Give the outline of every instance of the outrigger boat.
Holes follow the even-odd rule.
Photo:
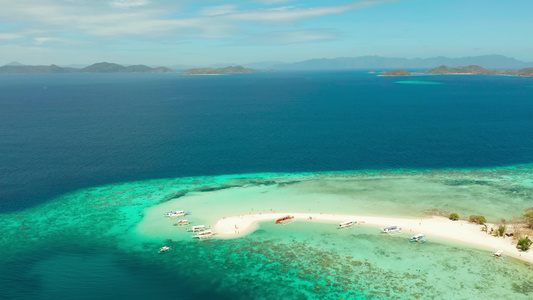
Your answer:
[[[180,210],[182,211],[171,211],[166,213],[165,216],[168,217],[179,217],[187,215],[191,214],[189,213],[191,212],[187,212]]]
[[[380,232],[383,233],[396,233],[401,232],[399,231],[402,229],[397,226],[392,226],[390,227],[385,228]]]
[[[193,226],[186,231],[192,232],[196,232],[205,231],[207,229],[205,225],[195,225],[197,226]]]
[[[281,218],[277,219],[275,223],[278,224],[288,224],[293,222],[294,220],[294,216],[288,215],[286,216],[285,216]]]
[[[425,234],[420,234],[422,233],[415,235],[410,238],[410,242],[416,242],[425,243],[427,240],[425,236]]]
[[[190,221],[186,220],[181,220],[179,221],[175,223],[174,222],[174,226],[185,226],[190,224]]]
[[[209,229],[207,230],[201,231],[197,233],[198,234],[192,236],[192,238],[197,238],[201,239],[213,237],[211,236],[215,235],[215,231],[214,233],[213,231]]]
[[[502,256],[504,252],[503,250],[499,250],[497,251],[492,254],[494,256],[492,257],[498,258],[502,257]]]
[[[337,228],[341,229],[344,228],[348,228],[352,227],[357,224],[357,221],[344,221],[346,222],[339,223],[339,227]]]
[[[171,250],[173,248],[170,246],[164,246],[160,248],[159,253],[161,253],[166,252]]]

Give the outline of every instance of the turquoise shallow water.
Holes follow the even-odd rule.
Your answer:
[[[28,298],[47,299],[67,298],[74,294],[80,299],[97,297],[106,299],[120,297],[136,298],[159,297],[178,292],[184,299],[215,298],[237,299],[287,297],[294,299],[322,298],[428,299],[528,299],[533,293],[532,265],[513,259],[493,260],[489,251],[433,239],[422,245],[409,243],[406,236],[381,236],[376,228],[362,227],[337,231],[335,224],[298,222],[284,227],[262,222],[257,232],[243,238],[228,240],[192,241],[190,236],[161,215],[169,208],[192,210],[190,218],[196,224],[213,222],[222,216],[262,211],[303,210],[409,216],[416,217],[433,214],[448,215],[452,210],[463,216],[482,214],[493,220],[521,215],[523,209],[533,206],[533,171],[530,165],[488,170],[406,170],[355,172],[259,174],[167,179],[124,183],[80,190],[39,206],[15,213],[0,215],[3,233],[0,237],[0,297],[17,299],[23,292]],[[157,248],[171,244],[175,250],[158,255]]]

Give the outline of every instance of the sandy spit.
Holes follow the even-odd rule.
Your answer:
[[[504,255],[508,255],[528,262],[533,263],[533,254],[530,252],[521,252],[516,247],[515,241],[511,238],[494,237],[481,230],[482,226],[460,220],[458,221],[452,221],[443,217],[435,217],[419,219],[355,215],[308,213],[262,213],[260,214],[250,214],[228,217],[218,220],[213,229],[217,234],[217,238],[236,238],[253,232],[258,226],[258,222],[273,222],[279,218],[288,215],[294,216],[296,220],[305,220],[328,223],[338,223],[346,221],[358,221],[359,226],[370,226],[381,228],[392,226],[398,226],[402,228],[402,232],[412,234],[424,233],[430,239],[433,237],[462,243],[486,249],[490,251],[504,250]],[[336,224],[324,224],[324,226],[339,226]],[[490,229],[492,224],[487,224]]]

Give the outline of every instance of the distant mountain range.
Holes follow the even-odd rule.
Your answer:
[[[358,69],[371,70],[396,69],[425,70],[433,68],[437,66],[445,65],[452,68],[462,66],[478,65],[488,69],[503,70],[521,69],[533,67],[533,62],[526,62],[501,55],[484,55],[482,56],[476,56],[457,58],[450,58],[441,56],[430,58],[416,58],[412,59],[375,56],[348,57],[329,59],[314,59],[291,63],[286,63],[275,61],[255,62],[246,64],[242,64],[248,68],[253,68],[261,70],[289,71],[308,70],[316,71],[321,70],[345,70]],[[144,65],[135,65],[125,66],[117,64],[104,62],[91,65],[83,68],[78,65],[74,65],[63,67],[57,65],[43,66],[28,66],[17,62],[13,62],[1,67],[0,68],[0,73],[57,73],[90,72],[106,73],[117,72],[173,72],[176,70],[183,70],[195,68],[202,68],[201,66],[181,65],[173,65],[171,68],[161,67],[152,68]],[[215,64],[207,67],[214,68],[236,64]]]
[[[83,68],[61,67],[53,64],[49,66],[35,66],[25,65],[15,62],[0,67],[0,73],[9,74],[36,73],[124,73],[128,72],[149,73],[175,72],[174,70],[164,67],[153,68],[143,65],[132,65],[127,67],[117,64],[104,62],[91,65]]]
[[[498,69],[519,69],[533,67],[533,62],[525,62],[501,55],[485,55],[459,58],[438,57],[428,58],[423,59],[419,58],[412,59],[400,58],[393,58],[377,56],[371,56],[351,57],[328,59],[312,59],[299,62],[274,65],[269,67],[277,71],[286,70],[336,70],[359,69],[427,69],[442,65],[453,67],[473,65],[478,65],[485,68]]]
[[[11,62],[5,65],[8,66],[24,66],[24,64],[22,64],[16,61],[12,61],[14,62]]]

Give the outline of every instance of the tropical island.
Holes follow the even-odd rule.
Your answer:
[[[189,69],[181,72],[185,75],[212,75],[231,74],[254,73],[261,72],[263,72],[252,68],[245,68],[241,66],[227,66],[229,67],[219,68],[199,68]]]
[[[438,75],[447,74],[457,74],[480,75],[501,75],[522,76],[529,77],[533,76],[533,68],[525,68],[518,70],[493,70],[484,68],[478,65],[474,65],[454,67],[449,67],[445,65],[440,66],[432,69],[421,73],[430,74],[440,74]]]
[[[137,226],[137,233],[147,236],[176,240],[191,239],[191,232],[184,230],[176,230],[176,226],[184,226],[179,219],[172,221],[173,213],[178,217],[187,215],[185,225],[206,226],[205,236],[193,236],[201,239],[214,236],[218,239],[234,239],[250,234],[265,225],[288,221],[304,222],[310,226],[314,223],[319,228],[336,228],[348,220],[377,234],[381,232],[377,229],[395,225],[403,230],[406,238],[421,233],[436,240],[441,239],[482,248],[500,257],[502,254],[533,263],[533,253],[527,250],[532,246],[533,226],[533,208],[524,203],[517,207],[514,203],[531,194],[527,189],[517,194],[501,191],[509,182],[499,182],[490,187],[476,183],[493,178],[491,172],[470,173],[460,172],[464,178],[448,172],[441,174],[431,172],[427,174],[403,175],[383,173],[377,175],[335,176],[319,174],[294,177],[268,177],[268,184],[248,185],[240,181],[230,181],[228,186],[208,186],[209,193],[178,193],[145,211],[143,219]],[[512,198],[511,202],[498,204],[494,209],[481,209],[472,195],[499,195]],[[454,203],[449,193],[454,193],[462,199],[472,199],[458,205]],[[377,205],[364,205],[368,196]],[[176,210],[184,207],[191,210],[191,214]],[[375,193],[376,182],[380,182],[380,193]],[[413,192],[413,188],[415,193],[405,197],[395,196]],[[529,178],[529,171],[524,171],[525,178]],[[391,185],[386,188],[382,187],[384,183]],[[229,203],[221,199],[233,199]],[[394,203],[388,200],[396,197]],[[348,198],[351,205],[345,205]],[[283,182],[292,182],[288,186]],[[411,203],[414,196],[417,201]]]
[[[7,74],[36,74],[59,73],[162,73],[175,72],[174,70],[164,67],[160,67],[152,68],[145,65],[139,65],[123,66],[119,64],[103,62],[99,63],[96,63],[83,68],[61,67],[54,64],[48,66],[40,65],[35,66],[29,65],[5,65],[0,68],[0,73]]]
[[[529,77],[533,77],[533,68],[525,68],[518,70],[497,70],[487,69],[478,65],[461,66],[455,67],[451,67],[444,65],[440,66],[429,70],[415,73],[420,74],[447,75],[461,74],[464,75],[503,75],[514,76]],[[381,73],[381,76],[409,76],[413,74],[402,69],[396,69],[391,71]]]
[[[444,239],[477,246],[488,249],[498,248],[503,253],[533,263],[533,257],[527,252],[533,243],[529,237],[533,223],[533,211],[530,207],[521,219],[508,220],[502,219],[495,223],[488,223],[484,216],[472,215],[466,220],[460,220],[458,214],[452,212],[449,217],[437,216],[431,216],[423,218],[410,218],[341,214],[329,214],[308,212],[304,213],[297,212],[261,213],[232,216],[219,219],[213,227],[219,238],[233,238],[250,233],[258,229],[258,222],[265,222],[277,220],[276,223],[291,223],[295,220],[312,221],[327,223],[337,223],[340,227],[347,220],[352,220],[347,226],[357,225],[384,228],[393,224],[397,225],[395,231],[414,232],[422,231],[426,234]]]
[[[397,69],[387,72],[383,73],[382,76],[409,76],[413,75],[411,73],[401,69]]]

